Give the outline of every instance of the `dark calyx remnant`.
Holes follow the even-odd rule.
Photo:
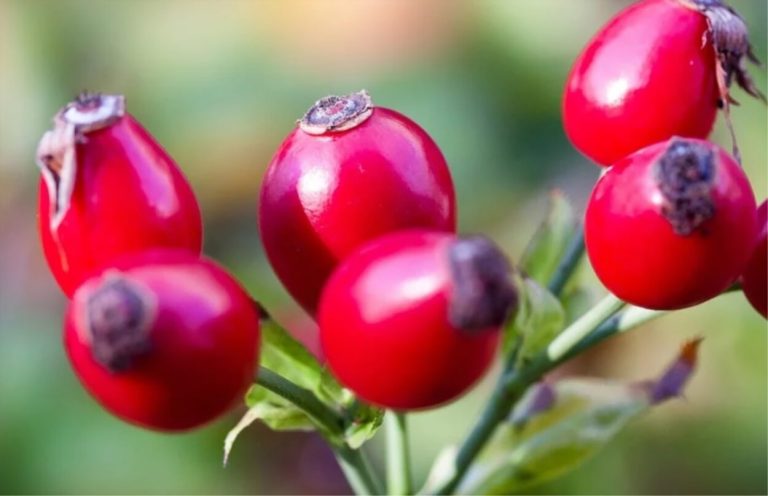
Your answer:
[[[453,290],[449,303],[449,321],[454,327],[467,331],[483,330],[500,326],[515,309],[518,301],[517,292],[510,278],[510,265],[503,253],[488,239],[482,236],[463,237],[454,242],[449,249],[450,268],[453,280]]]
[[[342,131],[350,129],[362,123],[372,114],[373,106],[370,96],[365,90],[342,96],[331,95],[317,101],[305,114],[299,122],[300,127],[305,133],[318,135],[331,131]]]
[[[697,142],[678,138],[674,139],[655,165],[656,181],[663,198],[661,213],[669,222],[676,234],[686,236],[692,233],[716,213],[711,194],[715,173],[715,158],[712,150]]]
[[[109,278],[88,297],[87,304],[87,327],[91,340],[91,348],[94,359],[112,372],[121,372],[130,367],[134,360],[150,350],[149,331],[154,317],[152,308],[148,304],[140,289],[122,277],[118,276]]]

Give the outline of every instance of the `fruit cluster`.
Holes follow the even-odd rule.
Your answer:
[[[503,322],[515,303],[515,291],[508,279],[509,266],[500,251],[485,238],[455,236],[455,198],[451,177],[443,155],[425,131],[407,117],[386,108],[374,108],[366,92],[320,100],[307,113],[277,152],[262,186],[259,224],[268,256],[287,289],[320,322],[326,358],[341,380],[367,401],[393,408],[431,407],[460,395],[483,374],[494,358]],[[107,409],[126,420],[148,428],[176,430],[189,429],[217,417],[237,401],[253,381],[259,350],[259,316],[257,305],[225,270],[200,255],[202,240],[201,215],[194,194],[173,160],[126,110],[123,96],[84,93],[55,115],[54,128],[43,136],[37,152],[40,171],[40,231],[46,259],[56,280],[71,301],[66,314],[65,339],[67,353],[81,382]]]
[[[745,57],[754,61],[745,24],[736,12],[718,0],[646,0],[637,2],[613,18],[589,42],[576,61],[567,80],[563,102],[563,119],[567,135],[581,152],[605,168],[590,197],[585,216],[585,240],[590,261],[601,282],[621,300],[643,307],[665,311],[687,307],[714,298],[743,275],[743,290],[758,311],[766,316],[766,217],[758,222],[756,202],[749,182],[740,164],[734,136],[734,157],[708,140],[719,106],[725,110],[726,122],[733,135],[728,109],[733,100],[728,89],[734,78],[745,91],[764,100],[742,65]]]
[[[123,96],[83,94],[54,116],[54,128],[43,136],[38,149],[38,162],[41,172],[39,203],[39,229],[47,262],[62,291],[71,298],[65,317],[64,340],[68,357],[85,388],[107,409],[127,421],[152,429],[181,430],[198,426],[223,413],[240,399],[251,383],[259,352],[259,313],[249,296],[225,270],[200,255],[202,243],[201,215],[196,198],[176,164],[140,124],[126,110]]]
[[[260,233],[270,263],[287,290],[318,323],[326,362],[341,383],[367,402],[399,411],[441,405],[467,391],[486,372],[498,351],[502,325],[517,306],[517,296],[503,252],[484,236],[457,236],[454,186],[444,156],[430,136],[411,119],[393,110],[374,106],[367,92],[319,99],[305,114],[275,153],[262,183],[258,216]],[[200,211],[193,192],[174,161],[125,109],[123,96],[84,94],[61,110],[40,143],[40,231],[46,259],[63,292],[71,298],[64,327],[66,349],[74,369],[87,390],[112,413],[141,426],[164,430],[185,430],[212,420],[232,406],[251,384],[259,361],[260,329],[258,306],[226,271],[201,255],[202,231]],[[727,112],[732,100],[727,89],[733,79],[753,95],[759,95],[741,63],[750,53],[745,26],[736,13],[714,0],[643,0],[621,13],[590,42],[568,77],[563,106],[564,128],[577,148],[606,168],[588,202],[584,228],[588,256],[603,285],[624,301],[651,309],[676,309],[698,304],[721,293],[743,275],[742,287],[755,308],[766,316],[766,203],[759,216],[751,188],[737,158],[706,140],[720,106]]]

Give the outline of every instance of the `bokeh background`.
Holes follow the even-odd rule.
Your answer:
[[[295,332],[311,343],[315,331],[293,306],[265,262],[254,220],[260,179],[273,152],[304,110],[320,96],[367,88],[378,104],[398,109],[422,124],[441,146],[452,168],[458,192],[461,230],[488,233],[517,259],[543,213],[548,188],[564,189],[580,213],[598,170],[569,146],[560,126],[560,93],[571,62],[593,31],[628,2],[612,0],[340,1],[89,0],[0,0],[0,493],[336,493],[348,491],[332,457],[319,439],[309,434],[275,434],[258,425],[242,435],[226,468],[221,463],[223,437],[242,411],[194,433],[172,436],[143,431],[119,422],[102,411],[80,387],[69,368],[60,341],[61,314],[66,303],[46,269],[36,235],[36,144],[56,110],[83,89],[127,94],[129,108],[179,162],[198,194],[206,221],[206,252],[230,268],[257,298]],[[704,335],[701,364],[684,400],[668,403],[631,427],[598,456],[568,476],[536,489],[540,493],[625,494],[766,494],[767,325],[737,293],[667,317],[600,346],[568,367],[566,373],[628,379],[652,377],[668,362],[683,339]],[[459,440],[476,416],[487,393],[487,383],[455,405],[411,416],[416,476],[422,480],[439,447]],[[745,165],[759,200],[767,194],[766,107],[735,90],[742,105],[733,111]],[[758,57],[766,61],[766,1],[732,0],[747,20]],[[766,93],[765,68],[752,68],[759,87]],[[720,120],[713,139],[730,145]],[[597,298],[603,290],[593,281],[589,292]]]

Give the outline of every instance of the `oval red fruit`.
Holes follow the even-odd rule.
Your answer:
[[[270,163],[261,188],[259,212],[259,229],[270,263],[287,290],[310,314],[314,314],[322,287],[336,265],[361,244],[386,233],[407,228],[423,228],[451,232],[455,230],[455,196],[449,170],[441,151],[426,132],[406,116],[385,108],[373,107],[367,94],[362,92],[340,97],[327,97],[317,102],[284,141]]]
[[[756,233],[756,204],[750,185],[742,169],[729,154],[706,140],[675,138],[645,148],[618,162],[599,179],[588,202],[585,218],[585,238],[588,255],[595,272],[604,285],[618,297],[632,304],[647,308],[668,310],[691,306],[716,296],[734,282],[741,273],[751,253]]]
[[[258,359],[260,328],[256,307],[234,279],[214,263],[182,250],[161,250],[129,255],[116,261],[114,266],[87,280],[76,292],[67,310],[64,332],[66,350],[75,372],[89,393],[110,412],[127,421],[150,429],[173,431],[193,428],[213,420],[239,401],[252,382]]]
[[[38,163],[42,173],[39,196],[39,228],[45,255],[52,273],[64,292],[70,296],[90,272],[106,265],[118,255],[157,247],[183,248],[200,254],[202,242],[202,230],[200,210],[193,191],[173,160],[135,119],[125,112],[123,96],[90,94],[82,95],[62,109],[54,119],[54,129],[43,136],[38,151]]]
[[[756,244],[742,277],[742,283],[743,291],[749,302],[763,317],[768,319],[768,201],[764,201],[758,209],[758,227],[759,231]]]
[[[615,16],[591,39],[578,57],[567,79],[563,102],[563,117],[566,133],[576,148],[600,165],[609,165],[637,150],[675,135],[703,138],[709,135],[714,122],[719,102],[728,99],[727,88],[733,78],[752,95],[760,95],[742,66],[742,56],[753,58],[747,37],[746,26],[734,11],[717,0],[643,0],[632,5]]]
[[[328,364],[342,383],[368,402],[399,410],[428,408],[442,404],[464,393],[482,376],[494,359],[500,336],[500,326],[516,303],[516,293],[508,278],[509,265],[497,248],[483,237],[457,238],[450,234],[416,230],[386,235],[366,245],[343,262],[329,280],[322,294],[318,316],[322,346]]]

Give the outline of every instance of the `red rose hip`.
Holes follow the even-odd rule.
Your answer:
[[[642,307],[667,310],[691,306],[716,296],[737,279],[751,254],[756,232],[756,204],[750,185],[742,169],[729,154],[706,140],[675,138],[647,147],[618,162],[599,179],[588,203],[585,219],[585,242],[591,264],[602,283],[619,298]]]
[[[429,408],[442,404],[464,393],[482,376],[494,359],[500,337],[500,327],[517,302],[516,292],[509,280],[509,265],[498,249],[483,237],[458,238],[448,233],[413,230],[386,235],[366,245],[343,262],[329,280],[322,294],[318,315],[322,347],[328,364],[340,381],[366,401],[385,407],[401,410]]]
[[[126,256],[116,261],[114,266],[87,280],[75,293],[66,314],[64,334],[66,350],[73,368],[84,386],[106,409],[122,419],[146,428],[168,431],[184,430],[199,426],[216,418],[240,400],[252,382],[258,359],[260,330],[258,313],[250,298],[224,270],[209,261],[182,250],[156,250]]]
[[[641,0],[619,13],[591,39],[578,57],[567,79],[563,102],[563,117],[566,133],[576,148],[599,164],[609,165],[637,150],[675,135],[704,138],[712,129],[719,103],[728,101],[728,87],[733,77],[749,94],[762,97],[743,67],[744,55],[756,62],[750,48],[746,26],[737,13],[718,0]]]
[[[38,150],[38,162],[41,172],[39,203],[39,227],[45,256],[52,273],[64,292],[70,296],[90,272],[106,265],[118,255],[157,247],[182,248],[200,254],[202,242],[201,216],[197,201],[188,183],[173,160],[135,119],[125,112],[124,97],[117,95],[83,94],[62,109],[54,118],[54,128],[42,137]]]
[[[743,291],[746,297],[751,304],[764,318],[768,318],[768,201],[764,201],[760,206],[757,213],[758,223],[758,232],[756,244],[742,277],[742,285]]]
[[[373,106],[366,92],[360,92],[341,97],[330,96],[315,103],[281,145],[270,164],[261,188],[259,212],[259,228],[269,261],[281,281],[291,294],[310,314],[314,314],[322,287],[336,265],[361,244],[389,232],[410,228],[420,228],[453,232],[455,228],[455,196],[450,173],[442,153],[427,133],[409,118],[392,110]]]

